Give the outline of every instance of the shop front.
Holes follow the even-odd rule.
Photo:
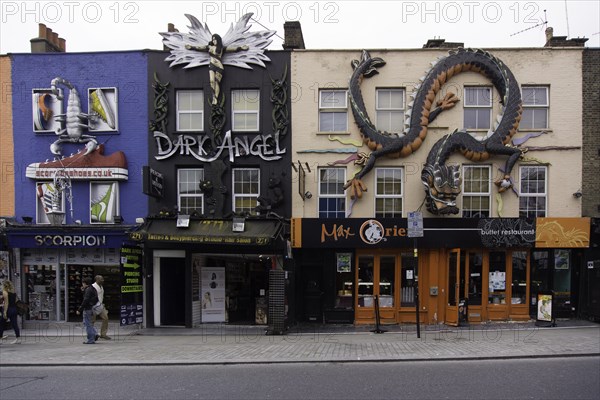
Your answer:
[[[207,220],[186,217],[186,222],[176,218],[149,218],[141,228],[131,234],[131,238],[143,246],[146,258],[146,297],[148,326],[179,326],[192,327],[207,323],[222,323],[246,325],[268,325],[269,304],[275,299],[271,284],[271,271],[282,271],[288,267],[287,241],[283,239],[284,223],[279,220],[266,218],[235,220],[231,219]],[[292,274],[285,272],[289,280]]]
[[[543,242],[544,226],[550,219],[531,221],[520,219],[459,219],[425,218],[423,237],[408,238],[407,219],[344,219],[340,220],[294,219],[292,225],[292,239],[298,274],[319,277],[322,290],[322,319],[326,322],[341,322],[372,325],[378,317],[382,323],[417,322],[417,295],[419,299],[419,321],[429,324],[443,323],[456,326],[462,323],[477,323],[490,321],[529,320],[535,311],[537,293],[541,290],[553,290],[559,316],[571,316],[559,311],[570,307],[577,297],[577,284],[572,273],[578,261],[577,249],[560,247],[589,246],[589,219],[551,219],[562,225],[574,220],[581,229],[582,240],[572,244]],[[310,254],[319,249],[319,259]],[[546,269],[542,271],[542,259],[546,260]]]
[[[109,318],[119,318],[121,303],[121,275],[120,252],[127,237],[126,233],[127,227],[96,227],[76,226],[62,227],[40,226],[23,224],[7,226],[6,234],[9,246],[12,250],[15,260],[14,284],[20,289],[21,297],[30,304],[29,312],[25,317],[25,323],[43,323],[80,321],[81,317],[75,314],[82,300],[81,284],[84,277],[104,276],[105,293],[104,302],[109,312]]]

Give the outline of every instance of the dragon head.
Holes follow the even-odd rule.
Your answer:
[[[351,63],[353,69],[359,68],[363,76],[368,77],[378,74],[377,68],[383,67],[386,63],[382,58],[378,57],[372,58],[367,50],[363,50],[361,56],[361,60],[353,60]]]
[[[421,177],[426,193],[426,206],[429,212],[436,215],[458,214],[459,210],[456,206],[456,198],[461,191],[461,180],[458,166],[453,166],[441,165],[437,163],[433,165],[429,164],[425,166]]]

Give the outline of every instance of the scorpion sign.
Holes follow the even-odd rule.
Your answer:
[[[66,114],[60,114],[55,116],[55,120],[62,125],[56,129],[56,134],[60,138],[50,145],[51,152],[56,155],[62,155],[62,143],[86,143],[86,155],[95,150],[98,145],[96,138],[93,135],[83,134],[83,129],[88,129],[88,120],[97,118],[95,114],[89,115],[81,112],[81,101],[77,89],[68,81],[62,78],[58,77],[51,81],[52,93],[60,100],[64,99],[57,88],[58,83],[66,86],[69,90]],[[65,128],[62,127],[64,123]]]

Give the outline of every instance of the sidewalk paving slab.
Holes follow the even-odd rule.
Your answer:
[[[12,335],[0,343],[0,366],[28,366],[89,365],[89,358],[93,353],[94,365],[193,365],[212,364],[329,362],[454,360],[594,356],[600,356],[600,325],[586,321],[571,320],[558,322],[557,327],[549,328],[536,327],[533,322],[486,324],[459,327],[437,326],[422,326],[418,339],[415,324],[383,326],[387,333],[373,334],[374,326],[302,324],[289,330],[283,335],[267,335],[265,326],[241,326],[218,324],[203,325],[196,328],[153,328],[141,329],[136,326],[121,327],[116,323],[111,323],[108,330],[112,340],[99,340],[95,345],[83,345],[84,333],[81,324],[52,324],[36,329],[30,327],[23,331],[21,344],[8,344],[14,339]]]

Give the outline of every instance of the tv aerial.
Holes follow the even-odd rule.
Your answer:
[[[544,16],[543,21],[542,21],[539,23],[527,28],[511,34],[510,36],[514,36],[522,33],[535,28],[541,26],[547,25],[548,21],[547,20],[546,9],[544,9]]]

